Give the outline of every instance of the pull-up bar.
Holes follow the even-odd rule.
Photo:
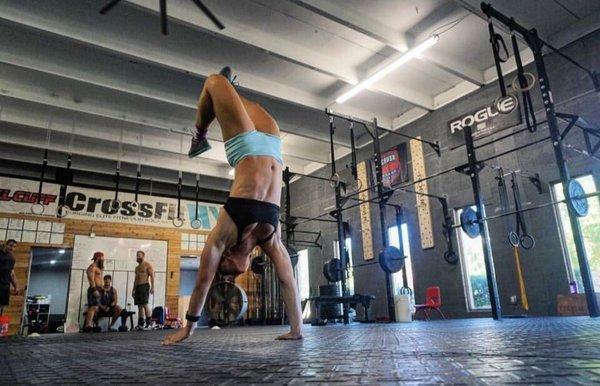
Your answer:
[[[327,115],[331,117],[335,117],[346,120],[350,122],[357,123],[363,125],[366,129],[369,134],[373,139],[374,135],[371,131],[370,127],[372,126],[373,122],[364,120],[344,114],[336,112],[330,109],[326,109],[325,111]],[[420,142],[424,143],[428,145],[435,151],[438,156],[441,156],[441,152],[440,147],[438,141],[434,142],[426,140],[406,134],[395,131],[378,126],[377,129],[381,131],[399,136],[404,138],[416,140]]]

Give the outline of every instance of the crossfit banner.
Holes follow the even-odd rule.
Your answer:
[[[406,143],[402,143],[386,151],[381,154],[382,172],[383,183],[385,187],[390,187],[399,183],[408,181],[407,152],[407,148]]]
[[[474,140],[477,140],[522,123],[521,113],[518,107],[518,100],[514,97],[508,96],[500,100],[496,105],[492,102],[491,104],[481,107],[467,114],[454,118],[448,122],[448,132],[449,148],[452,150],[465,144],[464,139],[463,128],[466,126],[471,126]]]
[[[115,193],[107,190],[90,189],[69,186],[66,191],[65,202],[67,209],[66,219],[80,219],[85,220],[165,227],[174,227],[173,220],[177,218],[177,199],[143,195],[138,195],[139,207],[135,210],[134,193],[119,193],[120,207],[116,209],[111,206]],[[8,178],[0,178],[0,212],[9,213],[31,214],[31,205],[36,202],[38,191],[38,182],[34,181]],[[197,213],[195,201],[182,200],[180,217],[183,221],[182,229],[194,229],[209,230],[213,228],[216,222],[221,205],[199,202]],[[42,203],[45,207],[44,216],[56,216],[59,198],[60,185],[52,184],[43,184]],[[192,228],[191,221],[196,219],[196,227]]]
[[[32,214],[31,209],[32,205],[38,202],[39,185],[38,181],[0,177],[0,212],[6,213],[27,214]],[[60,187],[59,185],[44,183],[42,187],[42,192],[39,203],[43,204],[45,209],[43,215],[55,216],[56,213]]]

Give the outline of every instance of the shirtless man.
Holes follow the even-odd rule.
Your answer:
[[[132,295],[134,299],[134,304],[138,306],[138,323],[137,330],[141,330],[150,326],[151,320],[151,311],[148,305],[149,301],[149,295],[154,293],[154,270],[152,264],[145,260],[145,252],[140,250],[136,254],[136,258],[138,265],[135,269],[135,278]]]
[[[190,158],[211,148],[206,140],[209,125],[216,117],[221,129],[228,161],[235,170],[235,177],[228,200],[219,214],[217,223],[210,233],[201,255],[200,267],[186,316],[187,326],[166,337],[162,344],[168,345],[181,341],[191,336],[198,320],[217,269],[235,273],[249,266],[249,254],[258,244],[272,261],[280,281],[291,330],[277,339],[302,339],[302,323],[299,296],[289,255],[281,240],[281,231],[279,222],[282,176],[281,140],[277,123],[261,106],[238,95],[231,83],[231,71],[227,66],[218,74],[211,75],[206,79],[199,100],[195,123],[197,132],[189,152]]]
[[[92,259],[93,261],[86,270],[89,287],[87,291],[87,303],[88,307],[83,332],[93,332],[93,322],[94,318],[98,312],[101,301],[101,295],[103,283],[104,254],[101,252],[95,252]]]
[[[108,329],[112,329],[112,327],[118,318],[121,317],[121,327],[125,326],[126,319],[126,315],[123,315],[123,309],[118,304],[118,295],[116,289],[112,285],[112,277],[109,275],[105,275],[103,278],[103,284],[101,296],[101,301],[99,307],[99,311],[105,315],[108,315],[112,318]]]

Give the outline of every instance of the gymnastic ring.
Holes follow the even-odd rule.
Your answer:
[[[535,240],[531,235],[525,234],[523,235],[522,236],[520,242],[521,247],[526,250],[528,250],[532,249],[535,245]]]
[[[493,107],[501,114],[509,114],[515,110],[518,107],[519,103],[518,99],[515,95],[509,94],[505,96],[500,96],[495,99],[493,103]],[[501,107],[501,103],[502,101],[508,98],[509,98],[513,101],[514,105],[510,110],[506,110],[502,108]]]
[[[201,228],[202,224],[200,220],[196,218],[197,219],[192,220],[191,222],[191,226],[193,229],[197,229]]]
[[[115,200],[111,200],[111,206],[110,204],[111,209],[116,211],[117,210],[121,207],[121,201],[117,199],[113,199]]]
[[[58,218],[62,218],[66,217],[69,213],[69,208],[68,206],[63,204],[63,205],[58,206],[57,211],[57,216]]]
[[[534,75],[532,73],[528,72],[524,72],[522,75],[527,79],[527,84],[525,87],[521,87],[519,81],[519,76],[514,77],[511,83],[511,86],[513,90],[517,92],[521,92],[530,91],[533,87],[535,85],[536,79]]]
[[[184,223],[184,220],[178,217],[179,218],[175,218],[172,220],[173,226],[174,226],[178,228],[182,227]]]
[[[37,215],[41,215],[43,214],[45,210],[45,206],[43,204],[39,203],[34,203],[36,204],[32,204],[30,209],[31,213]]]
[[[520,238],[515,231],[510,231],[508,235],[508,241],[510,245],[514,247],[518,247],[520,243]]]
[[[137,201],[133,201],[132,203],[131,201],[131,209],[135,212],[137,212],[139,208],[139,203]]]
[[[340,185],[340,177],[338,173],[333,173],[335,174],[332,174],[329,180],[330,184],[331,187],[334,188]]]

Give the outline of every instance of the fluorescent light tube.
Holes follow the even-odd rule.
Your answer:
[[[360,92],[387,75],[399,67],[406,63],[437,43],[439,39],[439,35],[433,35],[422,43],[409,50],[396,60],[389,64],[385,67],[370,76],[336,99],[336,103],[341,104],[345,102]]]

